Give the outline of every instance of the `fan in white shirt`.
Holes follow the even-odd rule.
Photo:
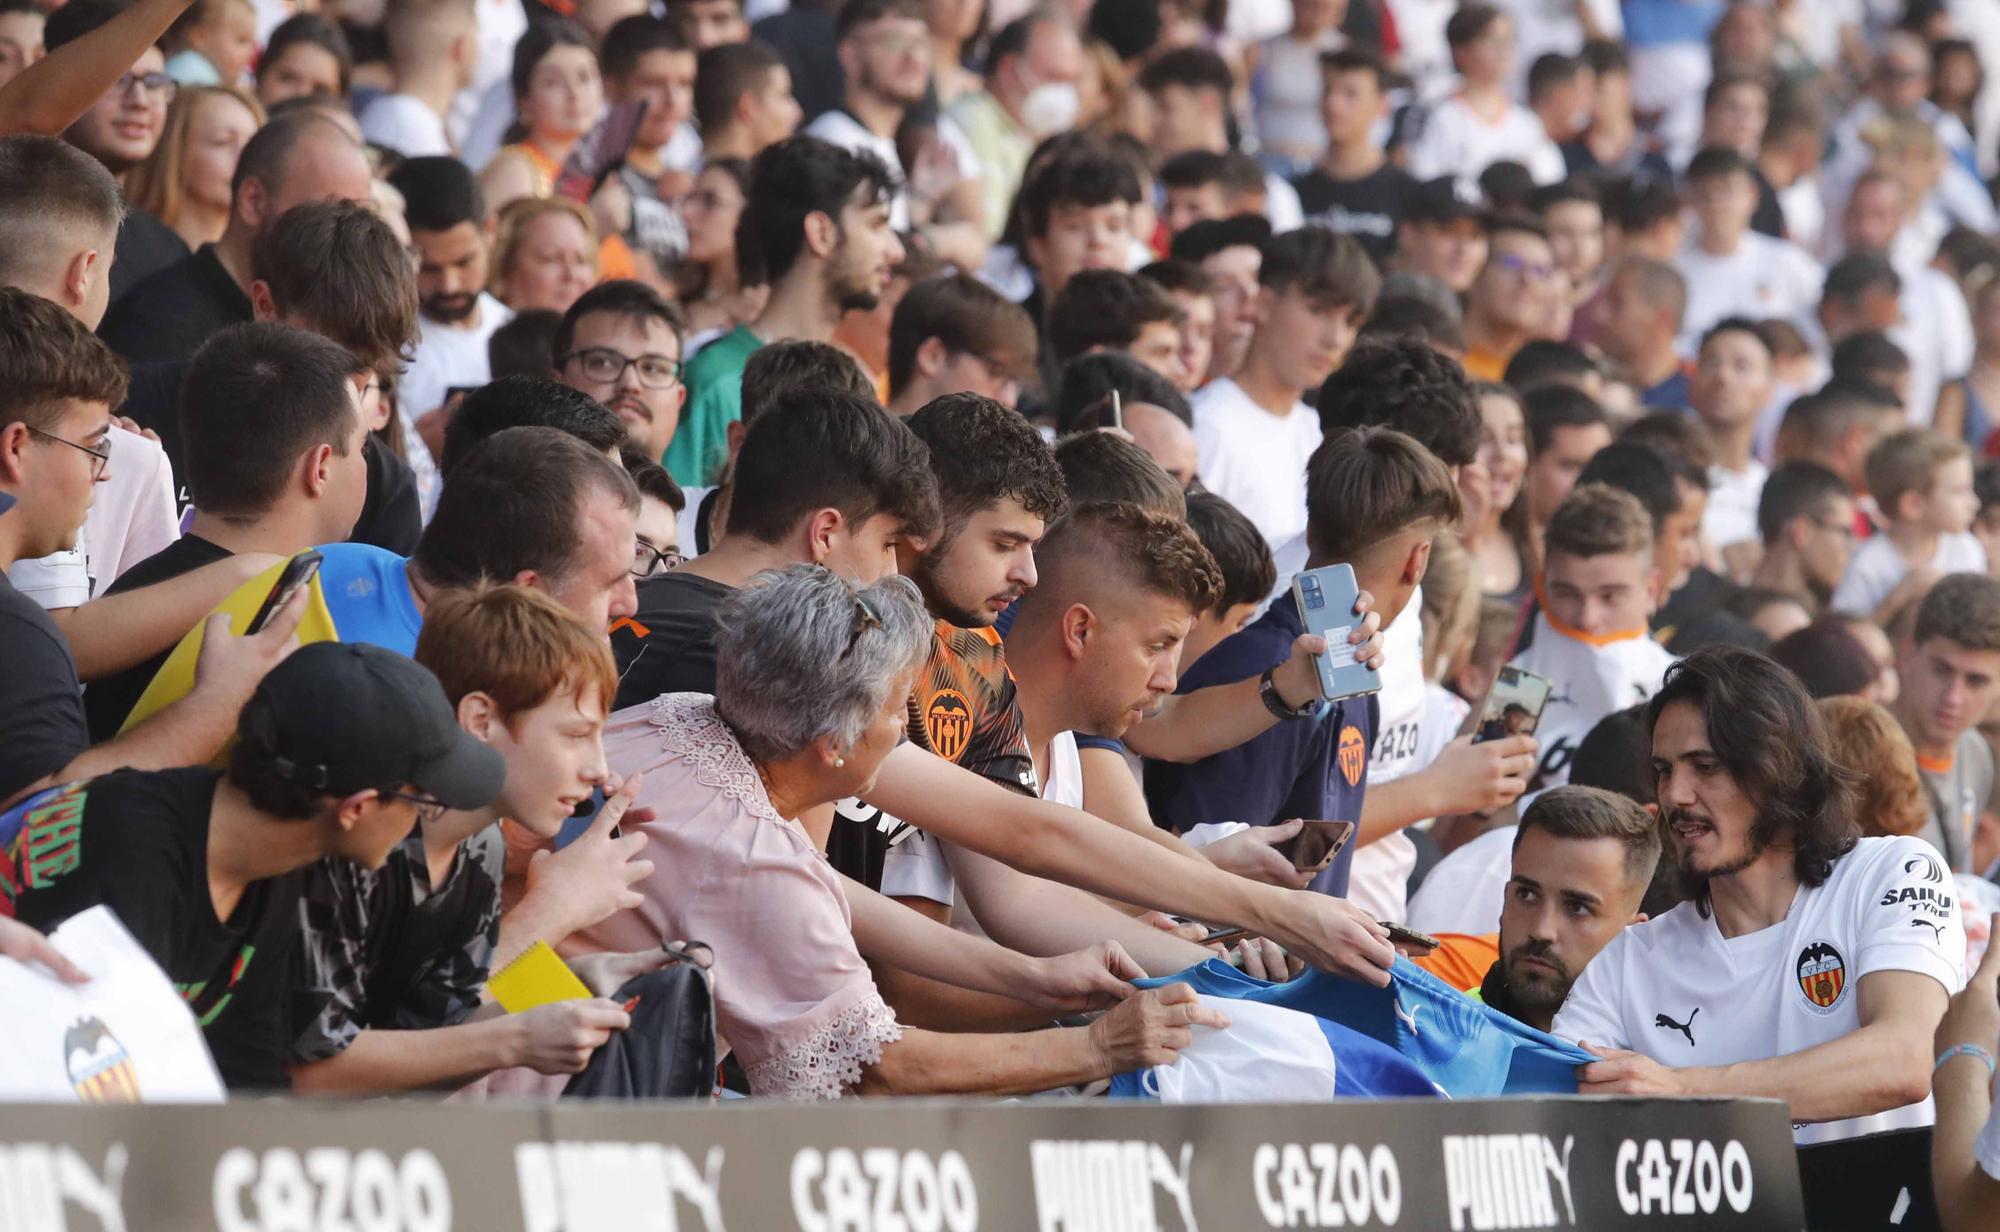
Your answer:
[[[1689,403],[1714,440],[1715,462],[1709,469],[1710,491],[1702,522],[1708,541],[1729,556],[1759,542],[1757,508],[1768,469],[1754,458],[1754,439],[1762,410],[1771,402],[1774,379],[1774,359],[1767,343],[1748,319],[1731,317],[1723,320],[1704,335],[1689,389]]]
[[[457,149],[446,125],[460,98],[480,78],[482,37],[477,0],[459,0],[444,4],[400,4],[390,6],[385,28],[396,91],[376,98],[359,112],[360,128],[369,142],[410,158],[452,155]]]
[[[1493,162],[1514,161],[1525,166],[1538,184],[1554,183],[1567,173],[1563,156],[1536,115],[1513,100],[1508,93],[1517,65],[1515,21],[1505,13],[1484,5],[1462,6],[1446,24],[1446,38],[1461,79],[1461,89],[1422,112],[1421,126],[1407,149],[1406,169],[1420,181],[1446,175],[1475,177]]]
[[[1934,573],[1984,572],[1988,563],[1981,541],[1968,531],[1979,509],[1973,489],[1971,460],[1964,445],[1923,429],[1907,429],[1883,439],[1869,453],[1866,468],[1871,492],[1887,517],[1888,529],[1869,538],[1855,550],[1829,604],[1835,611],[1885,620],[1894,613],[1880,612],[1918,562]]]
[[[1739,151],[1712,145],[1697,154],[1686,169],[1687,191],[1696,223],[1675,263],[1687,285],[1686,306],[1682,321],[1681,349],[1690,354],[1705,332],[1725,317],[1740,315],[1757,319],[1798,317],[1817,305],[1825,275],[1817,261],[1795,245],[1749,230],[1758,195],[1752,165]]]
[[[1795,676],[1758,654],[1719,645],[1698,651],[1673,671],[1653,705],[1652,751],[1669,851],[1693,900],[1621,933],[1584,970],[1554,1022],[1554,1033],[1583,1042],[1603,1060],[1579,1068],[1579,1091],[1586,1094],[1763,1097],[1786,1100],[1800,1145],[1931,1124],[1932,1039],[1949,997],[1962,985],[1965,944],[1951,878],[1933,849],[1914,837],[1860,838],[1813,702]]]

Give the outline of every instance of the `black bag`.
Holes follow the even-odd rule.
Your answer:
[[[637,998],[628,1029],[614,1033],[596,1052],[587,1067],[568,1082],[563,1097],[628,1099],[712,1097],[715,1089],[717,1047],[709,947],[699,942],[674,942],[665,947],[674,957],[670,965],[628,981],[613,997],[622,1004]]]

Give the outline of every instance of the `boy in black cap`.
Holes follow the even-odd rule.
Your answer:
[[[1488,249],[1486,229],[1487,203],[1477,184],[1469,179],[1445,176],[1423,182],[1408,194],[1397,230],[1397,250],[1389,266],[1394,271],[1420,273],[1437,279],[1455,293],[1463,296],[1485,267]]]
[[[302,869],[327,855],[378,868],[421,816],[449,808],[476,808],[491,800],[501,788],[506,765],[498,754],[462,731],[434,675],[402,655],[363,644],[316,643],[297,650],[263,679],[242,712],[226,772],[200,766],[151,772],[122,770],[41,792],[0,817],[0,913],[45,930],[92,906],[109,905],[175,984],[197,1016],[224,1080],[233,1088],[282,1086]]]

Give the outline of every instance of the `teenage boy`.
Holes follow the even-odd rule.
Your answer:
[[[301,648],[269,672],[243,707],[226,772],[203,766],[153,771],[107,770],[36,795],[0,818],[0,912],[45,930],[93,906],[109,905],[190,1004],[225,1082],[236,1088],[282,1087],[288,1014],[298,991],[292,980],[304,868],[326,857],[378,869],[421,815],[446,808],[481,809],[498,793],[506,768],[501,758],[461,730],[434,676],[403,656],[371,646],[321,644]]]
[[[1208,276],[1193,262],[1169,258],[1143,267],[1138,274],[1162,286],[1173,298],[1182,315],[1180,334],[1182,379],[1178,386],[1183,393],[1190,393],[1208,380],[1215,343],[1217,308]]]
[[[685,196],[704,157],[701,139],[690,123],[697,75],[697,53],[673,24],[646,12],[618,20],[601,40],[605,97],[611,105],[639,103],[646,107],[634,143],[617,175],[633,200],[626,232],[634,247],[645,250],[662,268],[686,252],[686,230],[674,202]]]
[[[201,762],[222,747],[255,683],[283,656],[303,605],[292,603],[260,634],[235,639],[215,621],[216,643],[203,658],[186,697],[122,739],[91,747],[71,641],[49,614],[6,581],[5,571],[21,559],[38,559],[72,547],[106,469],[106,436],[115,430],[109,409],[123,399],[124,367],[76,318],[54,303],[22,291],[0,288],[0,494],[12,504],[0,521],[0,636],[8,647],[8,669],[0,674],[0,805],[50,784],[72,781],[126,766],[148,769]],[[112,668],[128,666],[201,619],[200,614],[236,580],[220,564],[201,582],[177,580],[169,601],[147,592],[87,603],[70,617],[73,622],[93,621],[104,609],[160,609],[160,628],[137,639],[129,657]],[[124,637],[122,619],[100,624],[97,633]]]
[[[887,373],[890,411],[909,416],[935,398],[951,392],[972,392],[1013,406],[1018,397],[1021,380],[1033,374],[1037,348],[1036,327],[1025,311],[971,275],[952,273],[917,282],[899,299],[889,325]]]
[[[1461,5],[1445,24],[1445,38],[1460,79],[1459,90],[1424,111],[1420,128],[1408,144],[1406,166],[1419,179],[1450,175],[1477,176],[1491,164],[1505,159],[1522,164],[1539,184],[1555,183],[1566,174],[1563,156],[1535,113],[1512,100],[1509,91],[1515,74],[1516,38],[1514,18],[1494,4],[1470,3]]]
[[[325,1002],[289,1046],[290,1082],[299,1091],[373,1093],[458,1086],[498,1069],[523,1066],[548,1074],[577,1073],[622,1021],[623,1009],[605,998],[625,980],[668,960],[662,949],[646,965],[622,955],[595,955],[570,964],[600,999],[555,1002],[510,1015],[482,996],[489,971],[505,964],[535,938],[558,944],[567,934],[597,922],[579,901],[555,903],[539,880],[507,915],[515,930],[504,927],[497,875],[468,844],[505,820],[539,842],[552,841],[577,806],[610,783],[601,741],[616,674],[605,640],[545,595],[521,587],[486,585],[442,597],[428,609],[415,660],[436,674],[459,727],[504,764],[504,786],[477,807],[426,810],[378,870],[324,859],[305,872],[304,946],[315,993]],[[605,812],[621,811],[630,798],[614,795]]]
[[[1387,266],[1390,271],[1424,275],[1443,283],[1455,296],[1467,293],[1484,268],[1488,256],[1487,205],[1477,185],[1468,179],[1447,175],[1417,184],[1411,191],[1396,232],[1396,244]]]
[[[478,182],[466,165],[450,157],[425,157],[405,160],[390,177],[390,183],[403,194],[412,243],[416,251],[421,334],[412,360],[398,381],[398,406],[405,421],[411,423],[443,407],[452,387],[484,385],[491,377],[488,343],[494,331],[511,319],[513,312],[487,292],[490,231]]]
[[[1199,223],[1174,238],[1171,260],[1193,264],[1205,281],[1214,321],[1208,365],[1195,386],[1232,374],[1241,366],[1255,323],[1251,313],[1257,290],[1262,245],[1273,236],[1269,223],[1257,216],[1241,215],[1220,221]]]
[[[1938,849],[1954,872],[1975,872],[1982,863],[1973,858],[1979,820],[1991,804],[1995,777],[1994,754],[1979,728],[2000,692],[2000,583],[1982,574],[1958,573],[1938,580],[1917,610],[1909,653],[1899,672],[1902,687],[1892,707],[1913,745],[1931,814],[1918,836]]]
[[[1150,143],[1155,166],[1187,151],[1202,150],[1227,156],[1234,147],[1230,135],[1230,100],[1235,90],[1233,71],[1221,56],[1205,47],[1191,46],[1168,49],[1150,60],[1137,74],[1136,83],[1155,108]],[[1277,232],[1296,228],[1304,221],[1298,198],[1288,182],[1274,172],[1262,172],[1251,163],[1251,184],[1262,183],[1261,199],[1254,202],[1239,200],[1230,208],[1265,216]]]
[[[1942,573],[1986,571],[1984,548],[1969,530],[1979,509],[1972,483],[1972,462],[1964,444],[1925,429],[1910,428],[1884,438],[1869,451],[1864,468],[1869,490],[1888,525],[1882,534],[1873,535],[1856,550],[1830,603],[1836,611],[1873,618],[1886,626],[1902,604]]]
[[[700,131],[703,157],[709,160],[732,158],[750,161],[767,148],[795,134],[803,114],[792,93],[790,74],[782,58],[765,44],[754,42],[730,42],[700,50],[693,92],[693,114]]]
[[[1133,215],[1143,198],[1139,179],[1128,160],[1098,145],[1077,145],[1052,155],[1033,169],[1021,187],[1018,206],[1024,231],[1022,254],[1033,273],[1033,285],[1021,304],[1038,323],[1071,277],[1085,269],[1127,269],[1135,236]]]
[[[378,96],[359,113],[362,132],[367,141],[408,158],[446,156],[456,153],[448,128],[454,98],[472,84],[480,63],[479,23],[475,0],[409,0],[391,7],[384,24],[395,91]]]
[[[770,342],[798,339],[827,342],[846,311],[874,309],[904,251],[889,222],[894,185],[891,168],[868,154],[856,154],[806,135],[781,142],[759,153],[751,169],[752,189],[739,224],[739,262],[748,259],[765,272],[772,290],[759,318],[708,344],[685,371],[688,405],[663,461],[683,488],[712,485],[725,452],[728,425],[740,420],[742,367],[751,352]]]
[[[1386,120],[1390,111],[1386,67],[1378,55],[1358,47],[1323,53],[1319,61],[1323,86],[1319,107],[1328,142],[1314,169],[1293,181],[1308,222],[1352,236],[1377,263],[1386,261],[1396,247],[1396,235],[1418,181],[1405,170],[1388,161],[1374,134]]]
[[[1601,1059],[1578,1069],[1580,1093],[1622,1095],[1760,1096],[1786,1100],[1800,1145],[1929,1124],[1933,1032],[1962,978],[1965,938],[1946,872],[1930,847],[1915,837],[1859,838],[1844,774],[1830,759],[1822,719],[1797,678],[1759,654],[1709,646],[1677,666],[1647,709],[1661,820],[1686,901],[1658,917],[1624,930],[1585,968],[1553,1024],[1554,1034],[1581,1041]]]
[[[1811,598],[1813,610],[1825,608],[1844,574],[1855,547],[1857,507],[1851,490],[1841,476],[1811,461],[1784,462],[1771,471],[1760,493],[1756,522],[1763,547],[1752,582],[1757,587]]]
[[[654,289],[633,280],[615,280],[598,284],[580,296],[565,313],[554,337],[551,378],[607,406],[626,424],[628,442],[650,459],[661,459],[675,435],[688,391],[682,381],[681,336],[672,310]]]
[[[1650,636],[1649,621],[1662,596],[1653,520],[1635,496],[1604,484],[1584,483],[1571,493],[1553,515],[1543,541],[1544,563],[1539,586],[1541,600],[1530,647],[1512,660],[1512,665],[1550,680],[1553,687],[1536,732],[1543,750],[1529,791],[1541,791],[1567,783],[1571,761],[1582,738],[1606,715],[1653,696],[1674,657]]]
[[[1546,325],[1558,294],[1558,270],[1546,230],[1530,216],[1509,215],[1496,218],[1489,227],[1487,262],[1466,295],[1465,332],[1467,344],[1464,361],[1467,373],[1477,380],[1498,382],[1516,351],[1529,340],[1545,336]]]
[[[1046,329],[1050,353],[1058,368],[1079,356],[1102,351],[1124,353],[1179,385],[1184,377],[1180,361],[1180,310],[1166,290],[1142,277],[1117,270],[1086,270],[1073,277],[1050,305]]]
[[[1745,155],[1727,147],[1711,146],[1696,154],[1685,172],[1685,194],[1697,224],[1675,262],[1687,285],[1687,303],[1682,323],[1682,348],[1691,354],[1699,338],[1726,315],[1784,318],[1803,316],[1819,299],[1826,271],[1797,245],[1752,231],[1749,224],[1757,203],[1756,168]]]
[[[1252,314],[1256,324],[1239,370],[1201,389],[1192,400],[1204,484],[1252,518],[1275,551],[1299,538],[1307,530],[1305,464],[1321,441],[1320,423],[1301,399],[1340,367],[1376,297],[1380,277],[1356,241],[1319,228],[1304,228],[1272,237],[1263,247]]]
[[[1758,501],[1769,471],[1752,453],[1759,416],[1771,402],[1774,385],[1774,361],[1770,348],[1754,323],[1738,316],[1724,319],[1702,336],[1688,402],[1711,437],[1715,456],[1708,469],[1709,497],[1701,527],[1710,546],[1722,552],[1730,573],[1740,577],[1759,540],[1757,521]]]

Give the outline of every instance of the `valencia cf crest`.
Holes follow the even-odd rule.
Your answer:
[[[85,1017],[65,1031],[63,1047],[66,1071],[80,1100],[86,1103],[140,1103],[140,1092],[133,1061],[124,1047],[97,1017]]]
[[[955,689],[943,689],[931,695],[924,711],[925,732],[933,751],[948,761],[956,762],[969,743],[972,727],[972,716],[967,698]]]
[[[1799,986],[1812,1012],[1822,1015],[1831,1013],[1845,990],[1845,965],[1842,956],[1832,944],[1824,941],[1815,941],[1804,949],[1797,960],[1796,973]]]
[[[1366,766],[1367,756],[1364,741],[1357,727],[1345,725],[1340,732],[1337,749],[1338,762],[1343,778],[1349,787],[1358,786]]]

